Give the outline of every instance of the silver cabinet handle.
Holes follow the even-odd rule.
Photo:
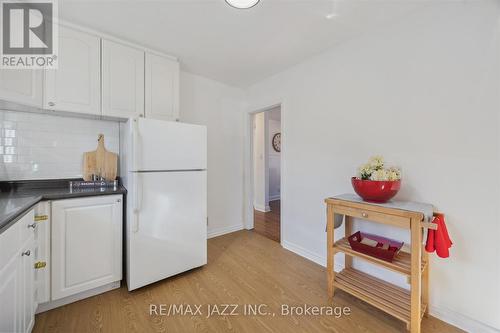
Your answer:
[[[31,252],[32,251],[28,250],[24,252],[23,251],[22,256],[30,256],[31,254]]]
[[[28,227],[29,228],[33,228],[34,230],[37,226],[37,224],[35,223],[31,223],[33,224],[28,224],[27,228]]]
[[[48,106],[52,106],[51,107],[55,106],[55,103],[53,102],[48,102]]]
[[[364,212],[362,213],[362,217],[367,218],[368,216],[368,214]]]

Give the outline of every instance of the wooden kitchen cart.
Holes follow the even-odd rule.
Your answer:
[[[329,198],[325,200],[327,207],[327,264],[328,294],[331,299],[334,295],[335,289],[338,288],[405,322],[410,333],[419,333],[422,316],[428,315],[429,292],[429,268],[428,253],[422,248],[423,228],[430,228],[435,229],[435,224],[423,221],[425,217],[423,213],[403,210],[362,202],[358,202],[335,198]],[[353,232],[352,223],[354,218],[402,228],[410,230],[411,236],[411,253],[400,251],[392,263],[352,250],[347,239]],[[406,276],[410,285],[410,291],[396,286],[357,270],[352,267],[353,257],[361,259]],[[334,226],[335,214],[345,215],[345,237],[334,243]],[[345,254],[345,268],[339,273],[335,273],[334,268],[335,254],[341,252]]]

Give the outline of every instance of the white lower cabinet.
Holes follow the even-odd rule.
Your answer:
[[[34,259],[35,243],[33,229],[33,209],[23,217],[1,235],[0,237],[0,332],[30,332],[34,324],[35,306]]]
[[[122,195],[112,195],[74,199],[52,201],[51,273],[51,296],[52,301],[60,299],[122,280]]]
[[[22,281],[21,272],[22,268],[17,253],[8,263],[8,264],[1,269],[0,274],[0,332],[21,332],[23,324],[22,322],[23,318],[21,311],[22,296],[20,292],[21,290],[21,279]]]
[[[33,235],[24,248],[21,254],[21,270],[20,272],[22,276],[21,283],[21,287],[23,290],[23,300],[22,304],[23,324],[22,332],[30,332],[34,325],[36,305],[35,298],[35,284],[34,275],[35,277],[34,260],[35,244]]]
[[[35,301],[37,305],[51,301],[50,300],[50,270],[51,266],[50,249],[51,238],[50,229],[51,225],[50,220],[50,215],[51,205],[50,201],[42,201],[35,208],[35,220],[37,224],[35,231],[35,241],[36,245],[35,252]]]
[[[74,199],[41,202],[0,235],[0,333],[19,333],[30,332],[34,326],[35,312],[44,306],[45,310],[66,304],[77,299],[64,300],[60,299],[119,282],[122,278],[122,194]],[[88,296],[77,295],[80,299]]]

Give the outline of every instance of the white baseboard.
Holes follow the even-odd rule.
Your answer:
[[[266,212],[270,212],[271,210],[270,206],[269,205],[265,206],[257,205],[254,204],[254,209],[258,211],[266,213]]]
[[[207,239],[213,238],[219,236],[230,233],[245,229],[243,224],[239,224],[237,225],[229,226],[225,227],[213,228],[209,229],[207,233]]]
[[[87,298],[109,291],[120,288],[121,281],[116,281],[103,286],[99,287],[86,291],[57,300],[44,303],[38,305],[36,312],[36,314],[48,311],[61,306],[65,305]]]
[[[280,200],[280,195],[274,195],[276,196],[271,196],[269,199],[269,201],[273,201]]]
[[[499,333],[500,330],[480,322],[472,318],[465,316],[450,309],[431,305],[429,309],[430,315],[443,321],[449,324],[457,327],[467,332],[482,333]]]
[[[432,303],[429,309],[432,316],[468,332],[487,333],[500,333],[500,330],[494,328],[490,326],[456,312],[450,309],[433,306]],[[326,258],[310,251],[300,246],[283,240],[281,244],[284,248],[320,265],[326,268]],[[341,271],[344,267],[343,259],[341,260],[336,260],[334,270],[337,272]]]
[[[280,243],[284,248],[301,256],[320,265],[324,267],[326,267],[326,258],[318,255],[302,247],[284,240]]]

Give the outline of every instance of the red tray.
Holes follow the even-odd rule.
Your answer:
[[[362,233],[359,231],[347,238],[352,249],[356,251],[381,259],[388,262],[392,262],[395,256],[401,249],[405,242],[401,242],[376,235],[366,233]],[[376,247],[372,247],[361,243],[362,239],[366,238],[377,241],[378,243]],[[389,244],[389,249],[387,250],[382,249],[383,244]]]

